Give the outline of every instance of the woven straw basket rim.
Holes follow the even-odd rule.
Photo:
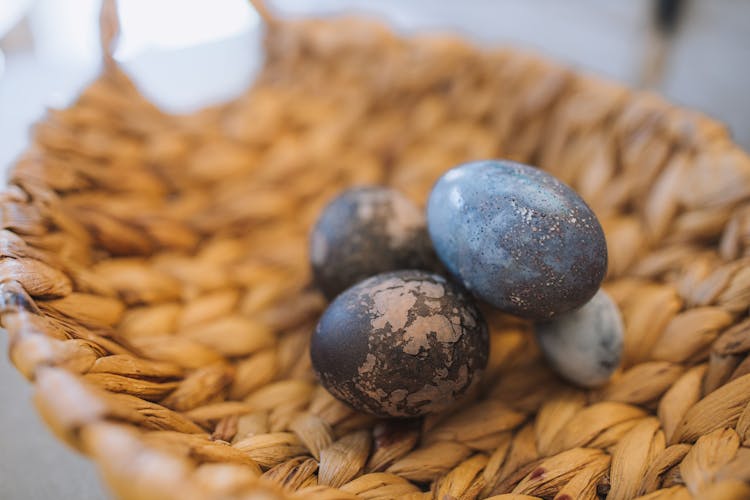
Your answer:
[[[118,31],[114,1],[104,1],[101,19],[104,72],[69,109],[53,110],[36,126],[32,148],[20,159],[1,198],[0,320],[10,336],[10,360],[35,385],[35,404],[58,438],[95,460],[112,491],[121,498],[370,498],[510,499],[533,498],[750,498],[750,158],[732,142],[723,126],[699,114],[670,105],[659,98],[571,72],[548,61],[511,50],[482,50],[444,35],[400,38],[376,23],[354,19],[280,21],[258,4],[267,25],[265,66],[251,89],[233,102],[181,117],[166,115],[146,100],[113,61],[109,50]],[[564,384],[544,365],[527,323],[487,310],[492,342],[489,366],[478,392],[458,409],[418,421],[378,422],[337,402],[314,382],[307,353],[309,335],[325,303],[309,285],[305,234],[324,202],[347,185],[389,183],[422,203],[432,183],[447,167],[469,159],[499,156],[539,165],[577,189],[600,216],[611,252],[606,288],[621,308],[626,326],[623,365],[605,387],[586,391]]]

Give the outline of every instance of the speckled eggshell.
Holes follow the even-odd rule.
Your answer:
[[[321,383],[332,395],[356,409],[380,417],[413,417],[442,411],[451,406],[477,383],[488,359],[489,342],[486,322],[470,297],[458,287],[440,276],[421,271],[409,270],[379,274],[358,284],[339,295],[324,312],[311,339],[311,357],[313,367]]]
[[[401,269],[419,269],[434,270],[437,260],[427,233],[424,212],[402,194],[392,189],[378,186],[352,188],[342,193],[325,208],[313,229],[310,240],[310,255],[315,283],[329,299],[361,280],[382,272]]]
[[[552,176],[536,168],[506,161],[488,160],[464,164],[449,171],[439,179],[429,197],[427,218],[429,232],[436,252],[449,271],[475,295],[505,312],[536,320],[548,319],[581,306],[595,294],[607,270],[607,247],[602,229],[594,213],[575,192]]]
[[[579,309],[560,316],[551,321],[537,324],[535,328],[537,340],[542,351],[555,370],[566,379],[580,386],[593,387],[605,384],[619,364],[623,348],[623,323],[617,306],[604,291],[600,290],[589,302]]]

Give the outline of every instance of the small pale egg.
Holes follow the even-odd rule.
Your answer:
[[[623,349],[624,327],[618,307],[603,290],[599,290],[595,296],[581,308],[558,317],[551,321],[535,324],[536,337],[541,350],[554,369],[564,378],[582,387],[595,387],[605,384],[619,365]]]
[[[314,370],[321,383],[332,395],[356,409],[380,417],[413,417],[442,411],[452,406],[477,383],[488,359],[489,340],[486,322],[471,298],[460,288],[438,275],[415,270],[380,273],[344,291],[332,302],[322,316],[311,339],[311,359]]]

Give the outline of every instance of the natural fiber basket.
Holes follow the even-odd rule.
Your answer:
[[[750,158],[733,144],[722,125],[646,94],[576,74],[551,62],[510,50],[481,50],[448,36],[399,38],[379,24],[355,19],[280,21],[267,15],[267,62],[252,88],[235,101],[188,116],[167,115],[143,98],[105,51],[105,71],[68,110],[52,110],[35,129],[33,146],[20,160],[2,197],[1,319],[10,336],[10,359],[36,387],[36,405],[57,436],[96,461],[115,495],[125,498],[325,498],[559,498],[750,498]],[[434,180],[447,168],[463,161],[491,157],[511,158],[544,167],[579,191],[601,217],[611,253],[606,288],[621,307],[627,329],[623,367],[606,387],[591,392],[568,386],[551,373],[535,346],[528,324],[490,312],[492,352],[480,392],[452,413],[415,421],[376,421],[341,405],[315,383],[308,356],[308,337],[325,302],[309,285],[306,234],[322,205],[342,188],[359,183],[387,183],[423,202]],[[102,44],[107,50],[116,31],[112,2],[105,2]]]

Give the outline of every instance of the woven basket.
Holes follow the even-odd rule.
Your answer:
[[[115,495],[124,498],[372,499],[577,498],[750,498],[750,158],[733,144],[722,125],[656,97],[576,74],[555,64],[511,50],[481,50],[447,36],[400,38],[376,23],[353,19],[281,21],[264,14],[268,23],[266,64],[253,87],[235,101],[188,116],[168,116],[146,100],[105,52],[104,72],[69,109],[53,110],[35,127],[33,147],[19,160],[2,200],[1,319],[10,336],[10,358],[35,386],[38,410],[59,438],[94,459]],[[309,284],[306,234],[324,203],[350,184],[386,183],[422,202],[441,171],[465,160],[506,157],[543,167],[576,189],[598,213],[609,241],[610,267],[605,287],[621,307],[626,326],[623,366],[607,386],[590,392],[568,386],[551,373],[534,343],[529,324],[489,311],[492,350],[480,392],[454,412],[417,421],[377,421],[348,409],[315,384],[308,356],[308,338],[325,303]],[[107,50],[117,30],[112,2],[104,2],[102,44]]]

